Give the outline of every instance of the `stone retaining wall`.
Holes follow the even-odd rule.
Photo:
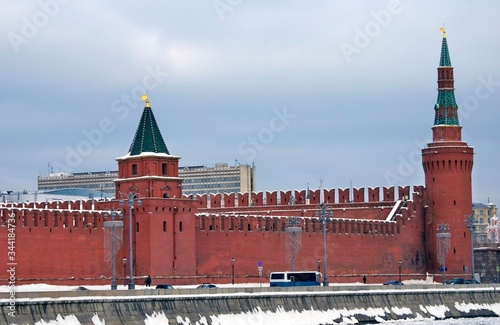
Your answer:
[[[0,323],[33,324],[42,319],[47,322],[61,316],[74,315],[82,325],[95,325],[95,319],[104,320],[106,324],[145,324],[144,320],[155,312],[168,319],[169,324],[188,324],[187,320],[194,324],[205,318],[207,324],[211,324],[210,316],[215,316],[245,313],[254,311],[260,319],[270,316],[265,312],[288,311],[323,311],[322,317],[326,317],[331,324],[346,318],[355,318],[359,323],[395,319],[472,317],[479,316],[500,316],[500,286],[406,286],[396,287],[374,286],[301,288],[299,292],[290,288],[263,288],[195,289],[112,291],[100,291],[36,292],[15,293],[15,318],[10,316],[8,293],[0,293],[0,303],[2,310]]]

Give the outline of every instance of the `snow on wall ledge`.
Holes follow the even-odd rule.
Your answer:
[[[68,320],[73,324],[234,324],[270,324],[285,323],[289,325],[298,324],[352,323],[372,323],[398,319],[435,319],[469,317],[500,317],[500,287],[488,287],[436,289],[415,289],[397,288],[386,290],[333,291],[326,287],[312,288],[300,292],[281,288],[275,291],[259,292],[246,291],[228,293],[226,289],[206,290],[196,294],[179,294],[163,295],[164,291],[140,290],[116,296],[110,291],[102,292],[102,296],[82,296],[51,298],[46,297],[18,298],[15,302],[15,323],[20,324],[67,324]],[[0,301],[1,308],[4,312],[0,318],[0,323],[11,323],[13,319],[6,312],[10,302],[2,294]]]

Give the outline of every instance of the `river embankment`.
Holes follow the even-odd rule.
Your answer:
[[[377,286],[340,286],[289,288],[249,287],[205,289],[146,289],[113,291],[109,290],[87,290],[32,292],[0,293],[0,302],[1,310],[0,323],[11,324],[34,324],[42,320],[46,322],[71,316],[79,321],[81,325],[110,324],[144,325],[146,319],[162,318],[170,324],[222,324],[221,320],[236,319],[242,315],[252,316],[257,323],[266,324],[265,317],[279,317],[279,313],[307,314],[308,319],[318,319],[318,324],[332,324],[345,322],[372,323],[400,319],[480,317],[500,317],[500,285],[482,284],[480,285],[457,285],[451,286],[433,285]]]

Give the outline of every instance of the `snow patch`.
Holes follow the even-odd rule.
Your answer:
[[[392,307],[391,309],[393,313],[399,316],[404,315],[412,315],[413,313],[410,308],[406,307]]]
[[[163,311],[159,312],[154,312],[154,310],[151,316],[147,315],[146,314],[146,318],[144,321],[145,325],[167,325],[170,323],[169,322],[166,316]]]
[[[447,306],[443,305],[437,305],[433,306],[427,306],[425,307],[428,312],[433,316],[440,319],[444,319],[445,317],[445,313],[450,310],[449,309]]]
[[[468,313],[472,310],[489,310],[500,316],[500,303],[491,304],[485,304],[467,303],[463,302],[461,303],[455,302],[455,308],[460,311],[466,313]]]
[[[56,320],[51,320],[47,322],[42,319],[39,321],[34,324],[36,325],[82,325],[79,321],[76,316],[72,315],[64,316],[62,316],[58,314],[56,318]]]

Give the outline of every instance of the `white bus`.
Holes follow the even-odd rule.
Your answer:
[[[320,286],[321,273],[316,271],[287,271],[285,272],[272,272],[270,275],[270,287],[277,287],[300,286]]]

